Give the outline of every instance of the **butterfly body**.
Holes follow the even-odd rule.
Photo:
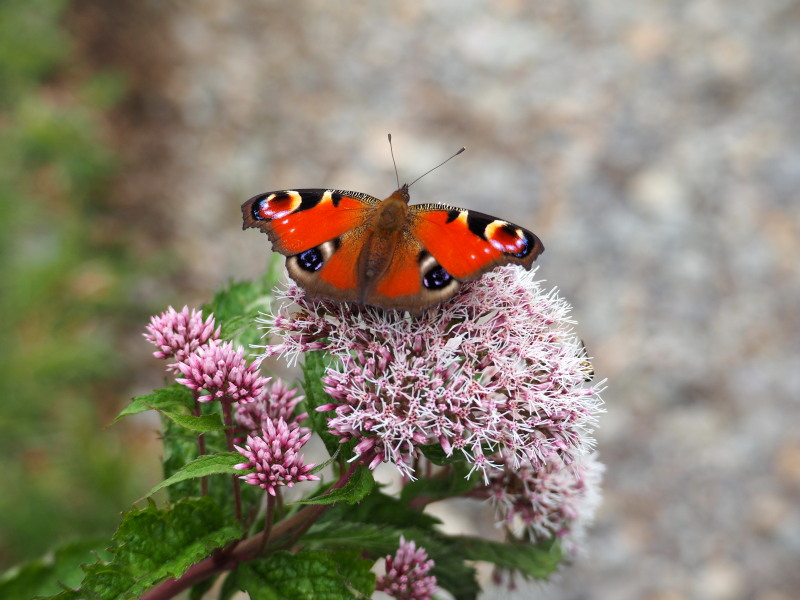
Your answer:
[[[410,205],[409,186],[405,185],[383,200],[358,192],[324,189],[281,190],[259,194],[242,205],[244,228],[255,227],[268,235],[274,250],[287,256],[287,269],[291,277],[312,296],[417,312],[451,297],[464,281],[474,280],[490,269],[505,264],[518,264],[528,269],[544,248],[540,240],[528,230],[495,217],[450,206],[432,204]]]

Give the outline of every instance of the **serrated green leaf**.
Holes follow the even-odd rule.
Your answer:
[[[110,539],[93,539],[68,543],[57,548],[50,556],[17,566],[0,576],[0,598],[29,598],[60,593],[64,585],[76,587],[85,576],[80,564],[96,561],[98,553],[107,556],[104,550],[110,543]]]
[[[164,479],[168,479],[189,462],[195,459],[198,455],[198,439],[196,435],[167,419],[162,417],[163,456],[162,463]],[[200,480],[187,480],[167,488],[167,492],[170,502],[176,502],[181,498],[200,495]],[[204,436],[207,445],[214,433]]]
[[[342,552],[302,551],[295,554],[287,552],[279,552],[271,555],[268,561],[250,563],[242,565],[235,576],[241,589],[250,595],[251,600],[278,600],[289,599],[340,600],[369,599],[374,591],[375,577],[371,571],[372,561],[362,559],[358,550]]]
[[[322,380],[328,365],[325,353],[321,351],[305,352],[302,367],[304,375],[303,387],[305,394],[304,407],[309,416],[308,420],[314,433],[318,434],[325,445],[330,456],[336,453],[340,446],[340,440],[329,432],[327,420],[331,413],[317,412],[316,408],[332,402],[332,398],[325,392]],[[345,456],[346,460],[351,456]]]
[[[243,462],[243,456],[237,453],[229,452],[201,456],[185,465],[170,477],[152,488],[145,496],[151,496],[159,490],[164,488],[189,479],[203,477],[216,474],[241,474],[241,472],[233,468],[234,465]]]
[[[127,416],[147,411],[153,409],[159,409],[174,412],[177,408],[182,407],[191,410],[194,404],[194,396],[191,390],[182,385],[176,383],[168,387],[156,390],[152,393],[134,398],[130,404],[124,408],[114,420],[112,424]]]
[[[563,553],[558,543],[554,541],[549,541],[538,544],[493,542],[485,539],[466,536],[453,536],[447,538],[449,543],[459,548],[466,559],[471,560],[490,562],[499,566],[517,571],[526,576],[544,580],[555,571],[563,558]]]
[[[134,510],[124,514],[122,523],[113,538],[114,546],[109,549],[111,561],[100,560],[84,568],[86,574],[80,588],[55,595],[51,600],[69,600],[73,598],[109,600],[119,600],[139,597],[158,583],[168,578],[178,578],[191,566],[210,555],[212,551],[239,539],[242,533],[239,527],[229,524],[228,518],[212,498],[206,497],[185,500],[160,510],[152,504],[141,510]]]
[[[320,505],[341,502],[352,504],[360,501],[368,495],[372,490],[375,484],[371,471],[366,467],[362,467],[358,467],[345,486],[332,490],[327,494],[308,499],[300,500],[295,504],[315,504]]]
[[[431,478],[421,478],[415,481],[409,482],[404,485],[401,494],[401,501],[408,504],[412,499],[422,496],[430,500],[440,500],[458,496],[466,493],[481,482],[479,475],[474,472],[472,478],[466,479],[470,469],[468,463],[452,463],[448,471],[439,476]]]
[[[224,431],[225,427],[219,414],[213,414],[198,416],[173,413],[163,410],[158,410],[161,414],[176,424],[190,431],[198,433],[205,433],[213,431]]]

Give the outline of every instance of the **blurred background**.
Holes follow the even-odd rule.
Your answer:
[[[485,598],[789,600],[800,588],[800,119],[800,2],[711,0],[350,2],[194,1],[3,0],[0,6],[0,340],[2,351],[0,418],[0,562],[4,567],[41,554],[54,543],[88,531],[108,536],[120,514],[160,476],[155,423],[140,420],[104,428],[130,397],[160,386],[164,375],[140,334],[149,316],[167,306],[200,305],[224,282],[259,275],[270,254],[265,236],[240,230],[240,203],[257,192],[290,187],[338,187],[386,197],[395,187],[386,134],[392,132],[401,180],[412,180],[463,145],[468,152],[414,186],[413,201],[448,203],[506,217],[535,231],[546,243],[538,274],[570,300],[599,377],[609,380],[598,445],[606,472],[603,504],[588,538],[588,554],[550,584],[487,591]]]

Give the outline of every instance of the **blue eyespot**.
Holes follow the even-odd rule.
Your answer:
[[[323,256],[319,249],[313,248],[300,253],[297,257],[297,264],[302,269],[309,272],[314,272],[319,270],[323,265]]]
[[[444,268],[439,265],[437,265],[426,273],[423,278],[423,283],[426,288],[430,290],[438,290],[443,288],[448,285],[453,278]]]

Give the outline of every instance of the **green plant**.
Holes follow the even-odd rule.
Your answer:
[[[527,275],[510,266],[467,285],[453,300],[415,317],[394,311],[309,300],[298,287],[278,290],[277,309],[264,318],[257,315],[275,304],[275,272],[256,282],[235,284],[220,292],[204,311],[170,310],[152,319],[146,334],[176,382],[132,401],[119,418],[149,410],[158,411],[162,422],[164,480],[148,492],[146,504],[126,512],[110,544],[95,540],[59,548],[51,561],[30,563],[0,580],[0,597],[47,595],[53,600],[80,598],[170,598],[189,588],[197,599],[214,587],[221,599],[243,589],[253,598],[368,598],[376,588],[398,598],[429,599],[438,587],[458,599],[476,598],[480,588],[472,561],[492,562],[500,575],[545,578],[576,550],[597,501],[600,466],[586,451],[592,441],[586,436],[600,408],[597,386],[587,387],[589,373],[583,347],[570,330],[567,305]],[[443,533],[440,521],[424,511],[426,506],[454,498],[489,501],[505,524],[505,541]],[[263,357],[278,354],[293,362],[303,356],[303,397],[247,359],[240,344],[259,340],[255,320],[281,341],[263,346]],[[401,478],[400,492],[391,494],[373,478],[373,469],[380,463],[394,464]],[[309,463],[300,451],[314,434],[322,440],[328,456],[320,466]],[[387,574],[376,578],[372,565],[385,559]],[[284,492],[294,486],[300,496],[291,499]],[[166,491],[166,498],[157,504],[151,496]],[[100,553],[82,568],[90,550]]]

